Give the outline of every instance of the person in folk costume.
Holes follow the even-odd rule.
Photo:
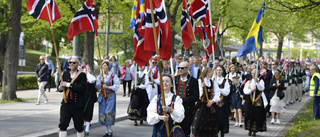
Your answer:
[[[85,96],[85,102],[84,115],[85,129],[85,133],[88,137],[89,133],[89,129],[91,125],[91,121],[93,116],[94,104],[97,100],[97,95],[96,93],[97,91],[95,87],[96,77],[92,75],[94,73],[90,70],[92,70],[90,66],[83,64],[85,65],[81,65],[81,67],[84,74],[85,72],[87,79],[87,88]]]
[[[270,106],[271,104],[270,111],[272,114],[271,124],[274,124],[275,122],[275,113],[277,113],[277,119],[276,123],[279,124],[280,124],[280,114],[283,110],[284,112],[284,106],[286,105],[282,99],[284,98],[280,98],[277,96],[278,92],[283,92],[284,89],[285,91],[285,86],[284,81],[281,76],[279,71],[275,71],[274,74],[273,78],[270,83],[270,96],[272,97],[270,101]]]
[[[84,137],[83,126],[84,123],[83,118],[85,102],[85,94],[87,87],[87,81],[86,74],[78,70],[79,62],[79,61],[76,57],[72,57],[69,61],[68,64],[69,62],[70,71],[65,71],[62,76],[64,81],[61,81],[58,86],[58,91],[62,93],[64,89],[65,90],[67,97],[67,103],[65,103],[64,99],[62,100],[60,110],[60,121],[59,126],[60,130],[59,133],[59,137],[67,137],[67,128],[69,125],[71,118],[73,119],[74,126],[77,131],[77,137]]]
[[[200,77],[204,77],[204,82],[201,82],[201,79],[198,80],[199,84],[199,96],[201,100],[197,102],[196,107],[195,118],[193,119],[192,130],[192,136],[199,137],[218,137],[218,123],[216,114],[215,103],[219,101],[220,99],[220,91],[216,82],[212,80],[211,80],[213,73],[213,72],[211,68],[205,68],[202,73]],[[204,88],[208,89],[207,90],[208,97],[209,101],[207,103],[206,95],[204,92]]]
[[[262,62],[262,67],[260,71],[261,76],[262,74],[261,78],[263,78],[265,84],[265,88],[264,92],[266,96],[268,102],[270,102],[271,97],[270,94],[270,82],[272,78],[272,72],[269,68],[268,70],[268,63],[266,62]],[[267,104],[266,112],[268,113],[268,117],[272,116],[271,115],[270,110],[269,112],[270,108],[270,104]]]
[[[229,119],[228,117],[230,113],[230,100],[228,96],[229,96],[230,90],[230,84],[228,80],[223,75],[224,71],[225,71],[222,66],[218,66],[216,70],[217,78],[216,76],[215,80],[217,83],[221,94],[220,96],[220,100],[215,104],[217,104],[216,109],[217,111],[218,125],[220,133],[221,136],[223,137],[225,133],[229,133]]]
[[[125,65],[121,68],[121,72],[123,81],[123,93],[124,91],[123,97],[127,96],[126,95],[126,84],[128,84],[128,97],[130,97],[131,91],[131,85],[132,81],[134,78],[133,74],[130,72],[131,64],[130,66],[129,61],[125,61]]]
[[[298,87],[296,91],[297,101],[298,99],[300,103],[301,101],[303,89],[302,88],[303,81],[302,77],[306,75],[305,71],[302,65],[298,62],[296,63],[297,79],[297,87]]]
[[[146,109],[149,103],[148,95],[147,94],[146,89],[148,81],[148,79],[145,72],[144,73],[145,67],[146,66],[144,66],[138,67],[139,70],[137,78],[137,83],[136,87],[134,84],[134,86],[130,100],[130,102],[128,108],[128,115],[129,113],[128,119],[129,119],[134,121],[134,125],[136,126],[138,125],[137,120],[140,120],[140,124],[143,124],[143,121],[146,120],[147,114],[147,113]],[[136,67],[132,67],[130,68],[134,68]]]
[[[179,64],[178,71],[179,75],[175,76],[175,85],[177,89],[176,91],[176,95],[180,96],[181,99],[182,97],[183,104],[185,111],[185,119],[181,122],[180,126],[181,124],[182,129],[186,136],[190,136],[190,130],[192,123],[192,119],[194,118],[195,108],[195,101],[196,103],[199,99],[199,92],[198,81],[188,73],[189,68],[189,64],[186,62],[182,62]]]
[[[233,77],[231,88],[231,108],[233,109],[234,113],[235,120],[236,122],[234,126],[237,127],[237,126],[241,127],[243,126],[242,119],[242,115],[243,105],[242,103],[244,99],[243,86],[239,80],[240,79],[240,75],[237,74],[237,75]]]
[[[159,87],[160,83],[159,76],[160,75],[159,72],[159,68],[157,66],[157,57],[154,57],[154,58],[151,63],[150,66],[149,65],[145,71],[147,75],[146,75],[148,79],[147,87],[146,89],[148,96],[149,101],[150,103],[154,96],[156,96],[158,93],[159,95]]]
[[[257,69],[253,69],[251,72],[252,78],[251,80],[247,81],[243,90],[244,94],[246,94],[245,99],[244,112],[245,110],[245,130],[249,130],[248,136],[256,136],[257,131],[258,132],[263,132],[267,130],[266,123],[266,112],[265,107],[267,106],[268,102],[264,94],[264,88],[265,90],[264,84],[265,86],[264,81],[259,75],[256,77],[256,73]]]
[[[104,137],[112,136],[112,132],[111,125],[114,125],[115,121],[116,109],[116,94],[115,92],[119,90],[120,84],[119,79],[116,74],[112,73],[109,69],[109,62],[105,60],[102,64],[103,78],[101,73],[98,77],[96,83],[96,87],[99,91],[102,87],[103,88],[103,92],[100,92],[99,97],[98,95],[99,109],[99,122],[100,124],[105,126],[106,128],[106,133]],[[104,91],[105,93],[106,91],[106,96],[104,96]]]
[[[162,78],[163,78],[163,89],[165,97],[165,102],[167,106],[162,106],[163,102],[162,95],[160,94],[154,97],[147,108],[147,122],[151,125],[153,125],[153,130],[152,137],[166,137],[167,135],[165,123],[167,120],[169,127],[169,131],[171,135],[169,136],[174,136],[172,134],[176,127],[180,128],[180,132],[175,135],[178,136],[183,136],[183,132],[181,131],[181,127],[176,123],[180,123],[185,117],[184,113],[185,111],[184,107],[182,104],[182,100],[179,96],[174,94],[173,91],[173,80],[171,76],[169,75],[164,74]],[[164,115],[164,112],[167,112],[167,116]]]
[[[295,103],[296,97],[297,83],[296,79],[297,73],[295,69],[294,68],[294,62],[290,62],[289,65],[288,72],[288,76],[290,88],[289,94],[290,98],[289,96],[290,100],[289,100],[290,102],[288,103],[292,104]]]

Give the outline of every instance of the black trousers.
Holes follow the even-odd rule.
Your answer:
[[[129,88],[128,94],[131,94],[131,84],[132,80],[126,81],[127,80],[123,80],[123,86],[124,96],[126,93],[126,86],[128,82],[128,90]]]
[[[190,131],[191,133],[190,129],[193,121],[192,119],[194,119],[194,113],[192,112],[187,112],[189,113],[185,113],[185,117],[184,119],[180,124],[180,125],[182,129],[185,134],[186,137],[190,137]]]
[[[47,85],[49,85],[48,86],[48,91],[50,91],[51,85],[51,71],[53,70],[48,70],[47,74],[48,76],[47,84],[46,83],[45,90]]]
[[[67,129],[69,125],[71,118],[73,119],[75,129],[79,132],[82,132],[83,130],[83,126],[84,122],[83,119],[84,111],[83,113],[84,108],[83,107],[79,108],[75,108],[71,106],[64,104],[62,104],[60,108],[60,120],[59,127],[61,131],[67,131]]]

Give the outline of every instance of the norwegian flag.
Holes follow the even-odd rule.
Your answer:
[[[185,49],[189,49],[190,46],[192,42],[193,38],[192,30],[191,30],[190,26],[190,22],[188,18],[188,14],[187,13],[185,0],[183,0],[182,14],[181,17],[181,28],[182,36],[182,40],[184,44]],[[195,30],[194,25],[194,23],[192,19],[192,15],[190,5],[187,1],[187,3],[188,8],[190,19],[191,19],[191,23],[193,28],[191,29]]]
[[[68,30],[67,36],[68,38],[68,42],[70,42],[71,38],[83,32],[90,31],[94,31],[97,37],[98,35],[97,29],[98,27],[98,23],[96,18],[94,14],[94,7],[93,0],[87,0],[83,5],[81,9],[77,12],[72,20]]]
[[[155,19],[155,23],[157,38],[157,40],[159,47],[160,58],[165,60],[169,60],[171,56],[172,50],[172,45],[171,32],[170,23],[167,17],[164,4],[163,5],[162,0],[154,0],[152,1],[154,9],[152,9],[154,14]],[[149,0],[145,0],[145,10],[144,15],[142,21],[142,26],[140,30],[139,28],[139,32],[144,39],[144,49],[147,51],[156,52],[156,51],[153,32],[153,28],[151,16],[151,12]]]
[[[30,15],[36,19],[42,19],[50,22],[50,27],[52,22],[53,24],[57,19],[61,18],[61,15],[56,3],[55,2],[54,0],[27,0],[26,7]],[[49,14],[50,16],[50,17],[48,16]],[[50,14],[47,13],[49,12]]]
[[[143,66],[148,63],[149,59],[151,58],[152,54],[150,51],[145,51],[144,48],[144,38],[139,35],[138,29],[141,28],[141,17],[142,15],[140,13],[140,0],[138,0],[137,3],[136,7],[137,7],[135,16],[134,37],[134,56],[133,58],[138,65],[139,66]]]
[[[208,9],[208,4],[207,0],[194,0],[191,4],[193,17],[194,19],[202,21],[203,25],[206,25],[206,16]]]

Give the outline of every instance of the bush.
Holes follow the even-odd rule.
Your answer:
[[[38,87],[36,75],[18,75],[17,78],[17,90],[35,89],[39,88]],[[55,76],[52,76],[51,79],[51,87],[56,87],[54,82]],[[0,87],[0,91],[2,91],[2,87]]]

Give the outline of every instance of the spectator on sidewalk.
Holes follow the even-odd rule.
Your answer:
[[[66,104],[64,100],[62,100],[60,110],[59,137],[67,137],[67,128],[69,125],[71,118],[73,119],[74,127],[77,131],[77,137],[84,137],[83,126],[84,123],[83,118],[84,112],[85,98],[85,94],[87,87],[87,81],[86,74],[78,70],[79,62],[79,61],[76,57],[72,57],[69,61],[70,71],[67,71],[63,72],[63,76],[62,76],[64,81],[61,81],[59,86],[58,87],[59,92],[66,91],[67,98],[67,102]]]
[[[55,80],[55,84],[57,88],[59,84],[59,82],[61,79],[60,80],[60,75],[58,65],[58,60],[56,63],[56,67]],[[62,72],[63,70],[63,66],[61,61],[60,63],[60,68]],[[58,92],[58,91],[59,90],[55,91]]]
[[[111,71],[117,75],[118,77],[119,75],[118,76],[120,69],[119,67],[119,63],[118,63],[116,58],[114,57],[116,56],[112,56],[111,59],[111,61],[110,61],[112,65],[112,69],[109,71]]]
[[[314,120],[319,120],[320,118],[320,105],[319,107],[320,100],[319,83],[320,75],[318,71],[318,67],[314,65],[312,65],[310,69],[310,70],[312,77],[310,81],[310,89],[309,93],[312,98],[313,96],[313,108],[314,116]]]
[[[54,73],[55,68],[53,63],[52,60],[49,59],[49,55],[46,55],[46,59],[45,62],[48,66],[48,92],[50,92],[51,84],[51,77]],[[46,87],[45,88],[46,90]]]
[[[134,77],[133,74],[132,75],[130,71],[131,65],[130,67],[129,61],[126,61],[124,66],[121,68],[121,72],[123,81],[123,90],[124,94],[123,95],[125,98],[126,94],[126,86],[128,82],[128,97],[130,97],[131,91],[131,84]]]
[[[40,100],[42,96],[43,96],[45,100],[45,105],[48,101],[48,99],[45,93],[45,88],[44,88],[47,83],[47,76],[48,66],[46,65],[44,60],[45,60],[44,56],[40,56],[39,61],[40,59],[40,63],[37,64],[35,72],[36,72],[37,81],[39,88],[38,97],[38,101],[37,99],[36,105],[40,105]]]
[[[70,71],[69,65],[69,61],[71,58],[72,57],[68,58],[69,59],[65,61],[63,67],[65,72],[66,71]]]

